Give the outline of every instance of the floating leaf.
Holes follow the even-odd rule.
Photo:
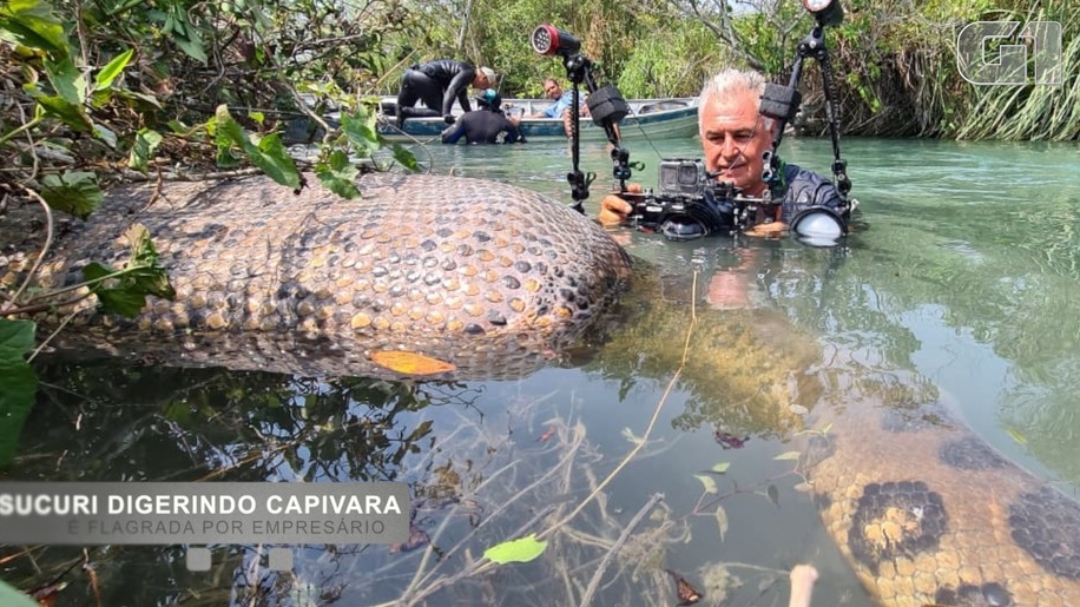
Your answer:
[[[793,488],[795,491],[803,493],[808,493],[813,491],[813,484],[808,481],[807,482],[803,482],[796,485]]]
[[[778,488],[774,485],[769,485],[767,489],[767,495],[770,500],[775,504],[773,505],[779,506],[779,492]]]
[[[623,437],[624,437],[630,442],[636,445],[644,443],[644,439],[636,436],[630,428],[624,427],[621,432]]]
[[[1007,428],[1006,431],[1014,441],[1021,445],[1026,445],[1028,441],[1024,435],[1018,431],[1012,428]]]
[[[0,580],[0,605],[7,607],[38,607],[38,604],[28,596],[15,588]]]
[[[718,523],[721,541],[723,541],[729,528],[729,523],[726,511],[723,506],[718,504],[715,517]]]
[[[704,486],[704,490],[710,494],[718,494],[718,489],[717,484],[713,478],[709,476],[699,474],[695,474],[694,477],[698,479]]]
[[[370,360],[381,366],[403,374],[416,375],[427,375],[447,372],[455,370],[456,366],[451,363],[416,353],[404,351],[376,351],[370,355]]]
[[[789,404],[789,409],[792,413],[796,415],[803,416],[808,415],[809,411],[806,407],[798,404]]]
[[[484,553],[484,557],[498,564],[504,564],[512,562],[529,562],[540,556],[546,548],[547,542],[538,540],[534,533],[526,537],[501,543],[488,549]]]
[[[773,459],[776,461],[787,461],[798,460],[801,455],[801,451],[789,451],[776,456]]]
[[[728,462],[720,462],[712,466],[711,471],[718,474],[724,474],[730,468],[731,464]]]

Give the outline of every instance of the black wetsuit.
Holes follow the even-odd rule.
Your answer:
[[[846,224],[849,220],[849,215],[838,190],[828,179],[816,173],[788,163],[784,170],[784,182],[786,186],[782,203],[780,221],[788,224],[794,216],[801,211],[814,206],[824,206],[836,211]],[[712,190],[707,190],[706,198],[713,206],[728,226],[734,226],[734,217],[735,205],[729,201],[717,201],[710,196]]]
[[[458,117],[457,121],[442,133],[442,143],[456,144],[463,136],[468,144],[524,143],[525,140],[517,126],[504,116],[501,111],[495,111],[488,109],[481,109],[474,111],[468,112]]]
[[[453,103],[456,98],[465,112],[469,112],[471,108],[468,100],[467,89],[476,76],[476,68],[470,64],[448,59],[443,59],[420,64],[413,64],[404,74],[397,101],[398,111],[409,108],[402,113],[412,116],[446,116],[452,113]],[[427,109],[412,108],[420,99]]]

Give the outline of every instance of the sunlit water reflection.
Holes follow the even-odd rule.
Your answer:
[[[548,368],[514,382],[397,384],[359,379],[304,380],[258,373],[56,365],[42,369],[46,384],[9,478],[71,480],[400,480],[414,486],[414,526],[438,546],[416,574],[425,550],[389,551],[384,546],[295,548],[295,574],[268,573],[253,556],[255,547],[219,548],[213,575],[185,572],[181,550],[116,548],[90,552],[106,605],[247,605],[254,595],[265,605],[379,605],[409,589],[427,594],[427,604],[576,604],[609,548],[639,509],[657,492],[666,498],[612,561],[595,604],[674,604],[674,588],[663,567],[683,572],[705,588],[711,605],[786,604],[784,572],[797,562],[813,562],[822,573],[814,604],[865,606],[872,604],[826,534],[791,462],[774,458],[797,448],[802,409],[845,396],[803,379],[842,376],[894,397],[896,404],[940,401],[1010,459],[1069,488],[1080,483],[1076,381],[1080,376],[1080,295],[1077,149],[1061,145],[852,140],[843,145],[867,227],[836,249],[816,249],[790,242],[712,240],[679,244],[627,230],[615,233],[658,280],[644,301],[628,297],[626,322],[605,342],[565,353]],[[505,147],[434,147],[419,156],[439,172],[509,181],[568,200],[569,149],[556,144]],[[554,532],[546,556],[526,565],[468,573],[481,552],[532,522],[566,516],[614,470],[659,412],[643,449],[579,516]],[[29,588],[83,557],[79,550],[55,548],[36,554],[39,573],[24,559],[11,559],[3,575]],[[698,142],[667,142],[632,147],[633,158],[649,165],[633,179],[654,184],[657,156],[694,156]],[[786,141],[786,160],[827,171],[831,155],[827,141]],[[599,174],[587,210],[610,188],[610,162],[602,146],[584,146],[582,168]],[[664,394],[678,367],[692,306],[699,318],[696,336],[718,346],[691,348],[684,371],[666,400]],[[85,605],[86,575],[72,572],[74,591],[61,594],[58,605]],[[730,467],[715,479],[720,500],[695,476],[717,465]]]

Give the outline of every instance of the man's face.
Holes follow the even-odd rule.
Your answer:
[[[756,196],[761,194],[764,188],[762,154],[771,147],[772,135],[765,125],[766,121],[758,112],[759,99],[756,94],[745,92],[728,96],[712,95],[704,100],[699,128],[702,139],[707,170],[720,173],[719,180],[731,182],[746,194]]]
[[[563,92],[561,87],[556,81],[546,81],[544,84],[545,93],[548,98],[554,100],[558,100],[562,96]]]

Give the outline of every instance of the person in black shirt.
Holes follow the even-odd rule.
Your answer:
[[[407,117],[417,117],[443,116],[448,125],[454,122],[452,110],[455,99],[459,101],[463,110],[467,112],[472,111],[468,100],[467,89],[470,84],[480,90],[494,87],[497,79],[497,74],[489,67],[475,67],[471,64],[450,59],[441,59],[411,66],[405,71],[397,101],[397,125],[400,129]],[[414,108],[417,101],[422,101],[425,108]]]
[[[760,197],[768,187],[763,178],[764,161],[762,152],[771,149],[774,129],[778,128],[772,119],[759,113],[759,103],[766,86],[766,79],[758,72],[729,69],[718,74],[707,83],[700,94],[699,121],[706,170],[718,174],[717,180],[731,183],[745,195]],[[843,199],[836,187],[823,176],[792,164],[786,164],[781,172],[783,196],[777,217],[758,217],[749,235],[767,236],[785,232],[792,218],[810,207],[824,207],[835,211],[846,226],[850,218]],[[623,223],[633,210],[633,205],[612,193],[601,200],[598,220],[606,225]],[[733,226],[735,208],[729,203],[709,200],[719,215]]]
[[[521,134],[519,128],[504,115],[501,109],[502,101],[501,97],[494,89],[487,89],[476,98],[478,109],[462,115],[441,134],[442,143],[456,144],[463,136],[468,144],[476,144],[524,143],[525,139]]]

